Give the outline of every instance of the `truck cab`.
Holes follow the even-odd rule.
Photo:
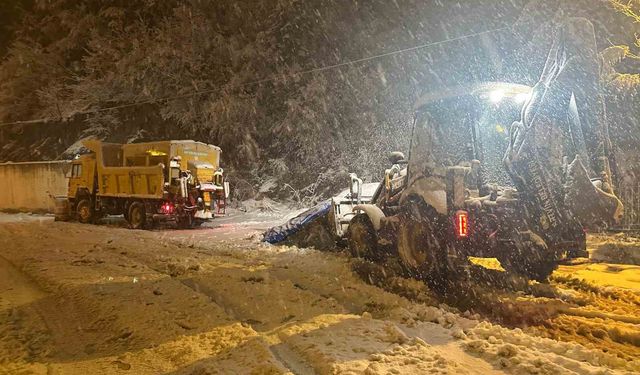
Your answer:
[[[78,155],[72,162],[68,174],[68,191],[67,195],[69,200],[70,205],[69,206],[72,212],[77,212],[77,204],[83,199],[90,199],[95,189],[96,172],[95,157],[93,154]],[[83,212],[83,215],[79,215],[78,219],[83,222],[86,222],[90,220],[87,212]]]

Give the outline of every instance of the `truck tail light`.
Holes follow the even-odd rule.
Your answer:
[[[169,202],[164,202],[161,207],[163,214],[164,214],[168,215],[173,214],[175,208],[174,208],[173,204]]]
[[[454,221],[455,219],[455,230],[457,238],[464,238],[468,237],[468,212],[460,210],[455,213]]]

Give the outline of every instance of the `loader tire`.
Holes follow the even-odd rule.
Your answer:
[[[129,207],[127,216],[127,220],[131,229],[143,229],[146,224],[146,214],[145,205],[141,202],[133,202]]]
[[[94,214],[91,203],[90,199],[81,199],[76,206],[76,215],[79,222],[84,223],[91,223],[93,219]]]
[[[373,261],[380,260],[381,256],[378,254],[377,235],[374,227],[369,217],[365,214],[358,214],[350,221],[347,236],[348,244],[351,255],[356,258],[362,258]]]
[[[421,200],[408,202],[404,207],[403,211],[400,215],[400,221],[398,231],[397,246],[398,254],[402,264],[411,275],[423,279],[428,279],[434,277],[438,270],[442,265],[438,264],[441,257],[437,255],[442,251],[436,236],[433,219],[428,206]]]

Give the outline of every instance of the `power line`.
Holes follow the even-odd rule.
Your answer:
[[[223,89],[232,89],[262,84],[288,78],[292,78],[302,75],[322,72],[342,67],[361,63],[427,48],[498,32],[509,28],[509,26],[502,27],[475,33],[424,44],[407,48],[339,63],[311,69],[296,72],[288,74],[280,74],[267,78],[259,80],[247,82],[229,86]],[[133,102],[119,105],[78,112],[74,113],[73,116],[91,114],[131,107],[165,101],[169,101],[213,93],[222,90],[218,87],[210,89],[192,92],[187,94],[182,94]],[[0,127],[19,125],[23,125],[52,122],[62,120],[59,118],[51,118],[47,118],[0,123]]]

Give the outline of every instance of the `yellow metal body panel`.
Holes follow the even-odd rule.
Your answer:
[[[189,169],[198,182],[203,183],[207,182],[209,183],[213,182],[213,174],[219,167],[221,150],[218,147],[198,142],[188,141],[177,141],[172,144],[172,154],[176,155],[181,157],[181,165]]]
[[[106,167],[98,165],[98,194],[102,196],[127,197],[150,198],[162,198],[163,194],[164,176],[164,169],[162,166],[146,167]]]
[[[203,168],[196,168],[195,172],[192,169],[192,173],[194,173],[199,181],[205,182],[211,182],[213,181],[213,177],[215,170],[211,169]]]
[[[127,144],[122,146],[124,163],[128,166],[154,166],[160,163],[168,167],[171,159],[175,157],[180,157],[181,170],[189,169],[193,175],[201,182],[212,182],[213,172],[219,168],[221,150],[216,146],[194,141],[184,140],[182,141],[163,141],[134,144]],[[170,178],[166,174],[165,178]]]
[[[104,143],[92,140],[84,142],[85,146],[95,153],[95,166],[97,174],[97,192],[98,196],[120,197],[151,198],[161,199],[163,196],[163,188],[165,180],[165,167],[158,164],[154,166],[127,166],[124,157],[124,149],[122,145]]]
[[[209,163],[215,170],[219,167],[221,148],[199,142],[189,141],[172,141],[171,154],[181,157],[183,165],[186,166],[190,163],[196,165],[199,163]]]
[[[87,140],[82,143],[95,154],[87,155],[81,157],[82,163],[88,165],[82,169],[92,174],[82,178],[88,187],[93,187],[94,173],[97,173],[97,193],[102,196],[148,198],[162,198],[164,183],[170,179],[168,173],[171,158],[179,156],[182,170],[191,169],[191,173],[202,181],[210,181],[214,170],[218,168],[221,150],[215,146],[193,141],[164,141],[122,145],[106,143],[96,140]],[[70,179],[70,194],[73,189],[77,190],[81,183],[80,179],[72,184]]]
[[[219,166],[221,149],[216,146],[207,144],[200,142],[187,140],[177,141],[173,141],[163,141],[132,144],[126,144],[122,145],[123,159],[123,165],[130,166],[152,166],[163,162],[167,167],[171,158],[178,156],[181,158],[182,169],[187,169],[188,164],[208,163],[216,170]]]
[[[171,154],[171,145],[170,141],[161,141],[159,142],[153,142],[134,144],[128,144],[122,145],[124,163],[128,166],[154,166],[161,163],[168,167]]]

